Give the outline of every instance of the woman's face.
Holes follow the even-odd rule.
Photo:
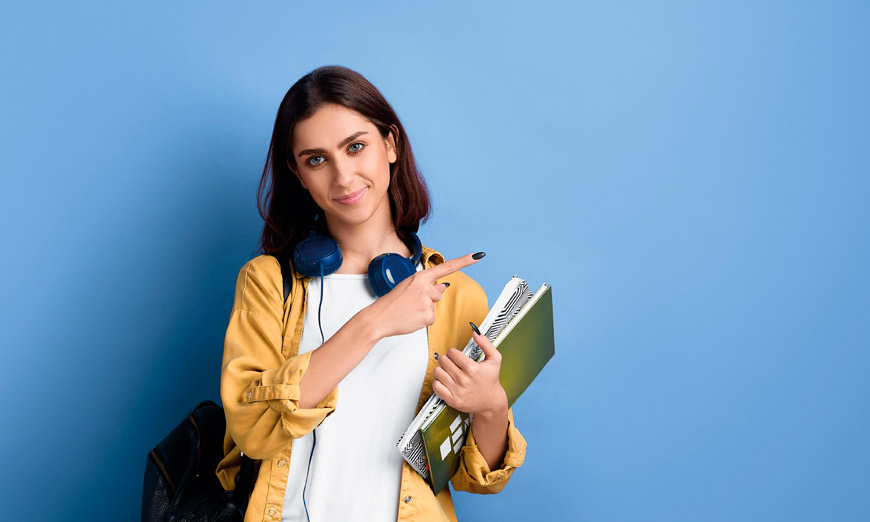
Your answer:
[[[297,167],[297,175],[303,187],[308,190],[316,203],[324,212],[330,227],[356,226],[372,220],[392,224],[392,219],[388,194],[390,178],[390,164],[395,162],[397,158],[394,140],[391,132],[386,138],[382,137],[376,126],[358,112],[340,105],[329,104],[322,106],[312,117],[296,123],[292,150]]]

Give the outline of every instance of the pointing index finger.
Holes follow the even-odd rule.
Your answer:
[[[479,256],[475,259],[476,254],[469,254],[467,255],[452,259],[424,270],[427,276],[429,276],[432,282],[438,279],[446,276],[477,262],[483,256]]]

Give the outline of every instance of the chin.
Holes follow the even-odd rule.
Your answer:
[[[361,208],[357,209],[340,208],[338,212],[333,213],[331,217],[327,215],[328,221],[333,221],[344,226],[358,226],[366,223],[374,217],[374,212],[369,209],[365,209]]]

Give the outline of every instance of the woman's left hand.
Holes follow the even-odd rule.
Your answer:
[[[450,348],[447,353],[439,356],[439,366],[434,369],[433,391],[450,406],[464,412],[479,414],[491,414],[506,413],[508,408],[507,396],[499,381],[499,375],[502,356],[486,337],[471,331],[474,340],[482,349],[486,359],[478,363],[456,348]]]

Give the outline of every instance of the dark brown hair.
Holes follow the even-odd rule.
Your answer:
[[[293,171],[297,167],[292,152],[294,130],[297,123],[312,116],[324,104],[337,104],[358,112],[376,126],[383,138],[391,131],[396,140],[397,161],[390,165],[390,184],[388,192],[395,229],[401,238],[407,242],[409,232],[416,232],[432,211],[425,181],[419,171],[404,129],[394,110],[379,91],[359,73],[341,66],[325,66],[314,70],[300,79],[288,90],[279,107],[265,166],[258,190],[258,209],[265,222],[259,248],[262,253],[274,255],[282,262],[292,257],[293,249],[310,231],[318,214],[320,225],[324,222],[322,211],[302,186]]]

